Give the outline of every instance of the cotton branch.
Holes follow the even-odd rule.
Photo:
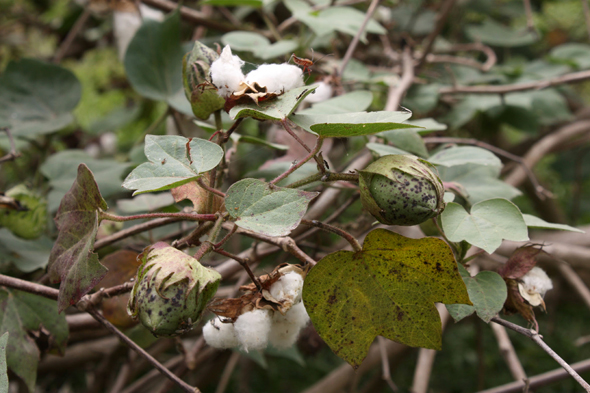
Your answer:
[[[140,0],[145,4],[157,9],[168,12],[172,12],[178,9],[182,18],[190,22],[213,29],[225,32],[228,32],[240,29],[239,26],[219,22],[212,20],[210,16],[188,7],[184,6],[180,6],[174,2],[166,0]]]
[[[441,32],[453,6],[456,0],[446,0],[441,6],[439,13],[437,15],[437,19],[436,24],[434,28],[427,38],[426,41],[425,47],[416,67],[418,69],[422,66],[427,56],[431,51],[435,41],[437,37]]]
[[[10,146],[10,152],[4,156],[0,157],[0,163],[11,161],[17,158],[22,154],[18,152],[17,153],[15,143],[10,129],[8,128],[4,128],[1,130],[6,133],[9,140]]]
[[[392,86],[389,90],[387,101],[384,110],[387,111],[395,111],[399,106],[405,93],[412,85],[414,78],[414,64],[410,47],[406,46],[402,54],[402,76],[399,82],[396,86]]]
[[[527,329],[497,317],[493,317],[492,321],[512,330],[529,338],[535,342],[538,345],[548,354],[570,374],[585,390],[586,392],[590,392],[590,385],[566,362],[546,344],[538,333],[531,329]]]

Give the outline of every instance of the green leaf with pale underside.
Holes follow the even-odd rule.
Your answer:
[[[48,341],[50,345],[48,349],[63,355],[68,337],[68,326],[64,315],[58,315],[56,301],[18,290],[6,288],[0,288],[0,331],[9,333],[8,341],[6,345],[6,361],[8,368],[24,381],[30,392],[34,392],[40,352],[29,332],[33,333],[43,331],[50,336]]]
[[[449,203],[441,215],[443,230],[448,239],[453,242],[459,242],[464,240],[471,244],[480,248],[491,254],[501,245],[502,239],[517,241],[524,241],[529,240],[527,227],[521,212],[516,205],[506,199],[496,198],[483,201],[473,205],[469,214],[461,205],[454,203]]]
[[[375,229],[366,238],[361,252],[339,251],[326,256],[311,269],[304,283],[303,300],[316,330],[335,353],[356,368],[360,365],[375,338],[379,335],[410,346],[441,349],[441,324],[439,314],[434,303],[439,302],[450,304],[458,303],[471,304],[463,281],[457,269],[457,265],[451,249],[444,241],[434,238],[410,239],[384,229]]]
[[[489,271],[483,271],[472,277],[462,265],[458,265],[459,271],[466,285],[470,300],[474,305],[454,304],[446,306],[453,319],[457,322],[475,312],[481,319],[487,323],[503,308],[507,295],[506,283],[498,273]]]
[[[549,223],[535,216],[527,214],[523,214],[525,222],[528,227],[537,228],[550,229],[568,231],[583,233],[586,232],[582,230],[568,225],[563,224]]]
[[[218,165],[223,155],[223,151],[217,144],[198,138],[189,139],[181,136],[165,136],[147,135],[145,141],[145,154],[150,162],[141,164],[128,175],[123,184],[125,188],[135,190],[134,195],[146,192],[162,191],[177,187],[196,179],[203,173],[212,169]]]
[[[403,128],[416,128],[416,125],[402,124],[402,122],[410,118],[411,112],[391,112],[381,111],[379,112],[356,112],[337,114],[294,114],[290,119],[302,128],[307,131],[325,138],[328,137],[348,137],[374,134],[379,132]]]
[[[7,344],[9,336],[9,332],[5,332],[0,338],[0,393],[8,393],[9,387],[9,382],[7,372],[7,367],[6,354]]]
[[[457,146],[446,149],[444,149],[429,157],[427,160],[433,164],[448,167],[466,164],[471,164],[500,167],[502,166],[501,160],[488,150],[482,148],[469,146]]]
[[[107,269],[98,261],[98,256],[93,250],[94,244],[99,222],[99,212],[107,209],[107,205],[100,193],[92,173],[85,164],[80,164],[76,180],[64,197],[56,214],[55,221],[59,231],[57,239],[52,249],[49,259],[48,273],[51,281],[55,283],[61,282],[58,303],[59,312],[76,303],[96,285],[107,273]]]
[[[293,112],[306,96],[313,92],[318,87],[314,86],[304,86],[287,91],[276,98],[261,102],[258,104],[255,103],[235,106],[230,110],[229,115],[233,120],[244,117],[251,117],[260,120],[271,120],[280,121],[285,119],[293,113]]]
[[[317,196],[318,192],[308,192],[300,190],[277,187],[256,179],[244,179],[233,184],[227,191],[225,202],[226,209],[239,227],[269,236],[285,236],[298,226],[306,211],[310,201]]]

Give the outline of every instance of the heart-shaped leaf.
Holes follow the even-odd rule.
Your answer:
[[[251,117],[260,120],[271,120],[280,121],[290,116],[293,112],[306,96],[313,92],[318,87],[314,86],[302,86],[288,91],[276,98],[261,102],[258,104],[255,103],[242,105],[237,105],[229,111],[229,115],[232,119],[236,119],[244,117]]]
[[[141,193],[168,190],[196,179],[203,173],[212,169],[218,165],[223,155],[223,150],[216,144],[203,139],[195,138],[188,139],[184,137],[171,135],[165,136],[147,135],[145,141],[145,154],[150,162],[141,164],[128,175],[123,184],[125,188],[135,190],[134,195]]]
[[[73,117],[71,113],[77,105],[81,96],[81,84],[72,72],[59,66],[31,59],[24,59],[9,63],[0,79],[0,123],[10,128],[14,136],[21,137],[31,137],[60,130],[73,121]]]
[[[441,349],[441,322],[434,302],[471,304],[465,285],[457,269],[457,265],[450,247],[442,240],[434,238],[410,239],[384,229],[376,229],[367,235],[361,252],[339,251],[326,256],[311,269],[304,283],[303,296],[306,308],[318,333],[336,354],[357,368],[365,357],[372,342],[379,335],[407,345],[436,349]]]
[[[61,282],[58,300],[58,308],[59,312],[76,303],[98,283],[107,274],[107,269],[99,262],[97,253],[92,252],[99,223],[99,211],[107,209],[107,205],[100,193],[92,173],[84,163],[79,165],[77,179],[62,200],[56,215],[55,220],[59,233],[50,255],[48,270],[51,281],[55,283]]]
[[[400,124],[411,117],[411,112],[391,112],[381,111],[379,112],[357,112],[337,114],[296,114],[291,116],[291,120],[307,131],[323,137],[348,137],[364,135],[369,135],[384,131],[402,128],[416,128],[416,126],[408,124]]]
[[[8,340],[6,344],[6,362],[8,367],[25,382],[30,392],[35,392],[36,373],[40,355],[39,349],[28,332],[38,332],[42,330],[50,334],[50,349],[60,354],[64,353],[68,335],[68,326],[64,315],[58,314],[55,301],[29,293],[2,287],[0,291],[0,331],[9,333]]]
[[[458,265],[459,271],[465,283],[471,301],[474,305],[454,304],[446,306],[453,319],[457,322],[475,312],[481,319],[487,323],[503,308],[507,295],[506,285],[501,276],[497,273],[489,271],[483,271],[472,277],[462,265]]]
[[[315,104],[310,108],[298,112],[298,114],[313,115],[311,114],[319,115],[345,113],[347,113],[366,110],[372,102],[373,98],[373,94],[369,91],[360,90],[347,93]]]
[[[461,205],[454,203],[448,203],[441,216],[444,233],[451,242],[459,242],[463,240],[486,251],[491,254],[501,245],[502,239],[517,241],[524,241],[529,240],[527,227],[520,211],[516,205],[506,199],[498,198],[480,202],[472,206],[470,214]]]
[[[228,189],[225,201],[226,209],[239,227],[269,236],[285,236],[298,226],[306,211],[309,202],[317,196],[318,192],[308,192],[300,190],[277,187],[256,179],[244,179],[235,183]]]

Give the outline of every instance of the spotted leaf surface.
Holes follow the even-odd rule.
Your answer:
[[[303,298],[307,310],[318,333],[336,354],[357,369],[366,356],[372,342],[379,335],[410,346],[437,349],[441,349],[441,322],[434,302],[471,304],[465,285],[457,269],[457,265],[451,250],[445,242],[437,238],[410,239],[384,229],[375,229],[366,238],[361,252],[339,251],[324,257],[309,273],[304,283]]]
[[[92,173],[85,164],[79,164],[77,177],[74,183],[62,200],[55,218],[56,225],[59,231],[58,237],[53,247],[49,258],[48,271],[51,281],[55,283],[61,282],[58,300],[58,308],[59,312],[76,303],[98,283],[108,271],[98,260],[98,255],[92,251],[99,223],[99,210],[107,210],[107,205],[100,193]]]

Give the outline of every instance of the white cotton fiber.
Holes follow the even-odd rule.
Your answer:
[[[234,325],[236,335],[240,348],[247,352],[250,350],[258,350],[266,348],[268,342],[268,338],[272,323],[272,319],[269,310],[257,309],[240,315]]]
[[[304,279],[298,272],[288,272],[282,276],[279,280],[272,284],[270,288],[270,294],[278,301],[293,304],[300,302]]]
[[[551,279],[548,276],[545,271],[538,267],[533,267],[528,273],[521,277],[523,289],[530,293],[538,293],[542,298],[547,291],[553,288]]]
[[[302,301],[293,306],[283,315],[276,311],[273,316],[273,322],[271,330],[269,334],[269,342],[275,347],[279,349],[285,349],[291,347],[296,341],[302,328],[308,323],[309,318]]]
[[[278,94],[280,94],[293,89],[304,85],[302,70],[297,66],[285,63],[281,64],[266,64],[260,65],[257,69],[250,72],[246,77],[246,82],[251,85],[255,82],[259,85],[267,88],[267,92]]]
[[[244,64],[244,61],[237,56],[232,54],[230,46],[226,45],[222,51],[220,57],[212,63],[210,69],[211,81],[218,89],[218,94],[223,97],[226,98],[239,89],[239,85],[245,78],[241,68]]]
[[[327,100],[332,97],[333,90],[331,85],[323,81],[316,84],[318,86],[314,92],[306,96],[303,102],[314,103],[322,102]]]
[[[203,337],[208,345],[214,348],[222,349],[236,347],[238,346],[238,341],[235,334],[234,324],[230,323],[222,323],[216,318],[215,318],[208,322],[207,322],[203,328]]]

